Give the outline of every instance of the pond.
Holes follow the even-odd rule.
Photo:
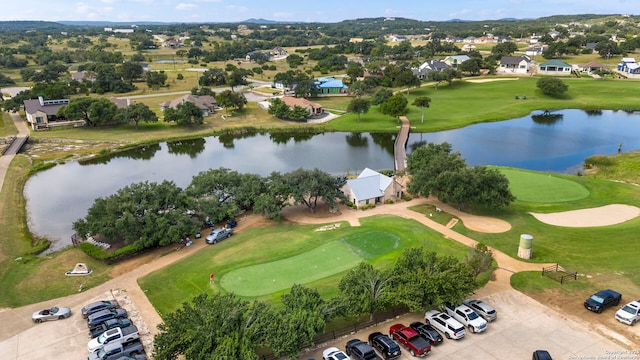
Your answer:
[[[132,183],[144,181],[160,182],[168,179],[185,188],[197,173],[213,168],[225,167],[244,173],[253,173],[266,176],[273,171],[286,172],[301,168],[317,168],[336,175],[357,174],[365,167],[379,170],[393,168],[393,144],[396,134],[338,133],[310,134],[266,134],[252,133],[235,136],[224,136],[149,145],[118,154],[110,158],[64,164],[40,173],[30,178],[25,187],[30,230],[37,235],[49,238],[52,242],[51,251],[67,246],[73,233],[72,222],[85,216],[95,198],[107,196]],[[547,114],[540,112],[519,119],[474,125],[459,129],[434,133],[411,134],[407,147],[409,153],[415,146],[425,142],[451,142],[455,151],[460,151],[469,165],[497,165],[563,173],[579,171],[584,158],[596,154],[614,154],[621,143],[626,152],[640,148],[640,113],[618,111],[586,112],[581,110],[566,110]]]

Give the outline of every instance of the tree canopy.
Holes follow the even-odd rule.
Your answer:
[[[68,105],[62,106],[58,111],[57,116],[72,120],[84,119],[88,126],[93,126],[114,124],[117,120],[116,116],[117,108],[115,104],[107,99],[101,98],[78,97],[71,100]]]
[[[539,89],[545,94],[547,95],[556,97],[561,95],[567,91],[569,86],[559,79],[555,77],[541,77],[536,84]]]
[[[164,111],[164,122],[174,122],[178,125],[188,125],[201,124],[204,122],[203,117],[202,110],[196,105],[192,102],[188,101],[183,103],[178,104],[175,109],[170,107],[166,108]]]
[[[360,98],[356,97],[357,98],[352,99],[350,103],[348,104],[347,111],[352,113],[356,113],[358,116],[358,122],[360,122],[361,115],[362,113],[366,113],[368,112],[371,105],[370,101],[367,99]]]

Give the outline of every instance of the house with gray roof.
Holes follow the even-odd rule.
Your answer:
[[[553,59],[540,64],[539,63],[538,70],[538,74],[541,75],[570,76],[572,72],[572,66],[560,60],[556,59]]]
[[[357,178],[347,180],[346,184],[341,189],[349,201],[359,208],[367,205],[384,203],[390,200],[395,201],[401,198],[402,186],[391,177],[386,176],[366,167]]]
[[[69,99],[46,100],[42,97],[38,97],[38,99],[31,99],[23,101],[24,108],[27,121],[34,130],[49,128],[49,124],[58,120],[57,115],[58,110],[63,106],[69,104]]]
[[[498,73],[513,74],[525,74],[529,73],[531,60],[528,56],[504,56],[500,59],[500,63],[498,69]]]
[[[467,55],[455,55],[451,56],[447,56],[443,61],[447,64],[453,68],[457,68],[459,64],[463,63],[463,62],[468,60],[471,58]]]
[[[207,95],[199,96],[188,94],[173,100],[165,102],[161,104],[161,110],[164,111],[165,109],[170,107],[175,109],[178,105],[183,104],[186,102],[192,102],[201,110],[204,117],[208,116],[214,113],[216,108],[218,107],[217,103],[214,97]]]
[[[429,72],[436,71],[441,71],[451,67],[442,60],[428,60],[421,64],[419,67],[411,69],[412,73],[416,76],[421,80],[423,80],[427,78]]]

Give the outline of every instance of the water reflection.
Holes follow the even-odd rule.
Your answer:
[[[182,155],[181,154],[187,155],[192,158],[196,158],[198,154],[202,153],[205,149],[206,142],[204,138],[200,138],[198,139],[182,140],[167,142],[168,154]]]
[[[563,114],[554,113],[546,112],[546,111],[540,114],[535,114],[531,116],[532,119],[535,123],[543,125],[553,125],[557,122],[563,119]]]
[[[364,147],[368,146],[368,138],[364,136],[363,137],[363,133],[351,133],[345,136],[347,144],[348,144],[352,147]]]

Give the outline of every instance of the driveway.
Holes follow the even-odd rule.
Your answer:
[[[524,295],[512,289],[503,288],[500,284],[491,281],[487,287],[479,290],[478,297],[490,304],[498,311],[498,319],[488,325],[488,330],[479,334],[468,333],[462,340],[453,340],[445,339],[442,345],[432,347],[432,351],[426,359],[530,359],[533,351],[539,349],[548,350],[554,359],[604,359],[613,351],[619,351],[626,354],[633,354],[620,346],[585,327],[583,323],[568,318]],[[423,314],[408,314],[328,343],[320,344],[314,349],[302,354],[301,359],[322,359],[322,350],[332,346],[343,349],[348,340],[355,338],[365,341],[370,333],[377,331],[387,334],[390,326],[396,323],[407,325],[413,321],[424,321]],[[400,359],[416,359],[403,349]]]

